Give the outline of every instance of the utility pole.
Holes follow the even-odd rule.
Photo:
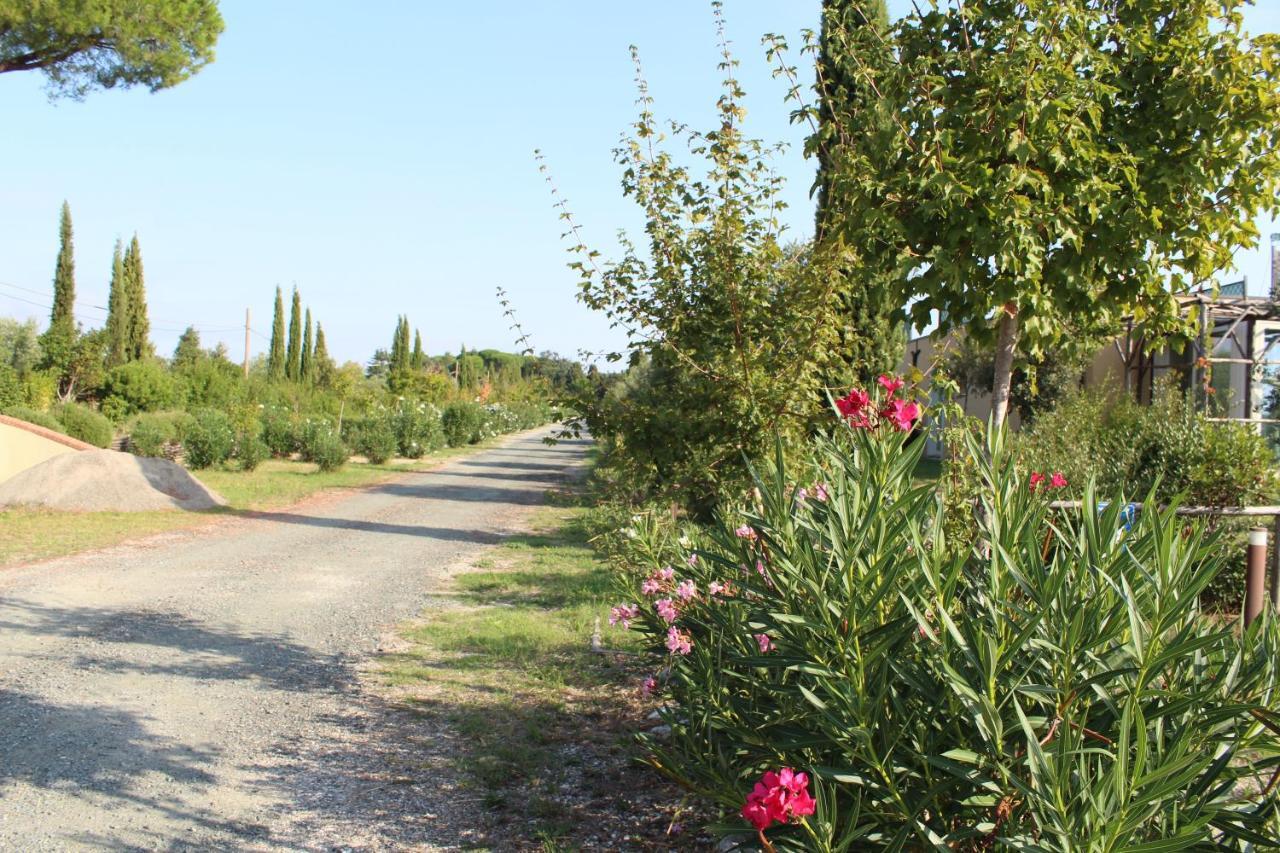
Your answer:
[[[249,375],[250,351],[250,310],[247,306],[245,317],[244,353],[243,368],[243,373],[246,380]]]

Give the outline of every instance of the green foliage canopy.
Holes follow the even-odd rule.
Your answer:
[[[847,95],[830,103],[835,118],[810,140],[832,163],[831,191],[840,195],[848,211],[837,232],[862,263],[888,276],[917,326],[941,314],[942,327],[962,327],[988,340],[998,311],[1004,341],[1034,355],[1060,339],[1065,328],[1109,331],[1130,314],[1157,334],[1181,329],[1174,293],[1205,282],[1230,265],[1234,248],[1256,241],[1255,212],[1275,207],[1280,178],[1280,90],[1277,86],[1277,36],[1245,37],[1240,11],[1245,0],[1148,0],[1119,4],[1082,0],[975,0],[916,11],[882,33],[873,28],[828,28],[826,58],[840,73]],[[997,371],[997,384],[1012,371],[1008,363]]]
[[[79,98],[95,87],[108,88],[142,85],[154,92],[181,83],[214,59],[214,46],[223,29],[223,21],[214,0],[0,0],[0,73],[38,69],[47,77],[50,95]]]

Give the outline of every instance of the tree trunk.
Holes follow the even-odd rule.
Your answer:
[[[999,427],[1003,425],[1007,417],[1011,387],[1014,356],[1018,337],[1018,310],[1016,304],[1009,302],[1003,307],[999,320],[992,395],[992,415],[995,426]]]

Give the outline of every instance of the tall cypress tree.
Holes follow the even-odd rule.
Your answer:
[[[411,364],[410,325],[406,315],[401,320],[397,332],[397,346],[399,357],[393,365],[395,370],[400,373],[407,373]]]
[[[311,310],[307,308],[305,312],[305,317],[300,362],[299,378],[305,383],[310,383],[314,381],[312,322]]]
[[[284,377],[286,364],[284,307],[281,288],[277,285],[275,298],[272,330],[268,360],[268,374],[270,379],[278,381]]]
[[[127,298],[128,311],[125,335],[127,360],[134,360],[152,357],[154,351],[149,336],[150,331],[145,292],[145,278],[139,240],[135,234],[125,254],[122,265]]]
[[[327,385],[334,371],[334,363],[328,353],[324,332],[321,325],[317,323],[315,329],[315,345],[312,357],[313,371],[315,375],[315,380],[318,384]]]
[[[415,329],[413,350],[411,358],[411,366],[414,370],[418,370],[422,369],[425,363],[425,358],[420,331]]]
[[[872,262],[861,266],[846,266],[833,272],[838,278],[832,289],[839,326],[837,342],[826,384],[843,387],[849,383],[868,385],[877,374],[895,369],[904,351],[903,330],[903,306],[896,304],[881,265]],[[859,211],[850,210],[841,197],[837,179],[838,166],[828,157],[828,148],[841,133],[863,133],[869,128],[837,128],[834,117],[854,89],[841,66],[829,52],[834,47],[830,33],[835,27],[846,32],[863,27],[887,28],[889,20],[885,0],[823,0],[823,13],[817,69],[820,76],[819,140],[815,237],[818,242],[834,236],[842,217],[861,215]]]
[[[122,242],[118,238],[113,251],[112,270],[109,288],[108,313],[106,324],[107,348],[107,365],[113,367],[124,363],[130,359],[128,330],[129,326],[129,298],[128,285],[124,271]]]
[[[64,201],[61,211],[60,226],[60,245],[57,257],[53,284],[54,296],[50,320],[49,332],[72,341],[76,331],[76,323],[74,315],[75,283],[73,233],[71,215],[68,203]]]
[[[289,380],[298,381],[301,373],[302,313],[299,291],[294,287],[292,297],[289,326],[285,373]]]

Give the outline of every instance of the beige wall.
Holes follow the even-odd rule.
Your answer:
[[[0,421],[0,482],[4,482],[18,473],[56,456],[66,453],[78,452],[78,448],[67,442],[55,440],[17,426],[10,422]]]

